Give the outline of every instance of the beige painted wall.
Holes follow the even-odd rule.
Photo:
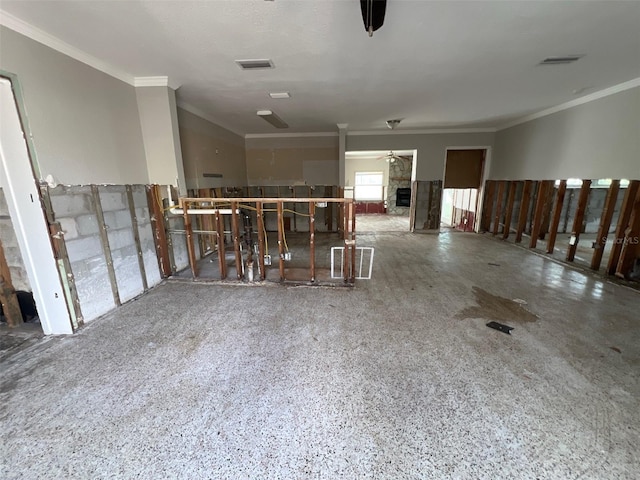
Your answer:
[[[417,150],[416,180],[436,180],[443,179],[446,154],[446,147],[492,147],[494,142],[494,133],[478,133],[444,134],[437,133],[435,134],[395,134],[373,135],[347,135],[346,151],[395,150]]]
[[[169,184],[178,186],[181,194],[186,194],[183,163],[178,133],[178,126],[175,99],[175,93],[172,89],[162,86],[154,86],[150,87],[136,87],[136,93],[137,103],[145,150],[149,182],[161,185]]]
[[[272,137],[264,138],[247,137],[246,142],[247,176],[250,185],[290,185],[294,184],[323,185],[337,185],[339,177],[338,164],[338,139],[337,135],[312,137]]]
[[[244,143],[244,139],[238,135],[194,114],[178,107],[178,118],[186,180],[188,188],[214,188],[226,186],[247,186],[247,174]],[[203,173],[222,174],[222,178],[204,178]]]
[[[345,187],[354,187],[355,175],[356,172],[377,172],[382,171],[384,176],[383,179],[383,184],[387,187],[389,180],[389,164],[384,158],[380,158],[380,155],[369,157],[350,157],[347,155],[345,159]],[[382,151],[381,155],[384,156],[387,152]]]
[[[134,87],[4,27],[0,27],[0,69],[16,75],[22,87],[25,107],[41,174],[43,178],[51,173],[59,183],[70,184],[108,183],[120,184],[148,182],[147,168]]]
[[[640,87],[637,87],[497,132],[491,172],[491,179],[512,179],[621,178],[640,179]]]

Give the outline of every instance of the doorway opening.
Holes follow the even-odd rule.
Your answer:
[[[445,167],[444,186],[442,198],[441,231],[456,231],[471,232],[475,230],[479,199],[478,193],[481,188],[487,149],[453,149],[447,151]]]
[[[345,152],[345,197],[355,199],[356,226],[357,232],[410,232],[410,217],[412,197],[411,192],[411,182],[416,154],[416,150],[378,150],[370,151]]]

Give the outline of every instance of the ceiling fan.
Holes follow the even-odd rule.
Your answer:
[[[394,163],[399,160],[401,160],[412,161],[413,159],[411,156],[397,155],[392,151],[389,151],[389,153],[383,156],[377,158],[379,159],[383,159],[387,162],[390,163]]]

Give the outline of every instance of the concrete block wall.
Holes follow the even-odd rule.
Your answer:
[[[48,189],[55,220],[61,224],[72,272],[74,276],[79,300],[85,322],[92,320],[115,308],[116,304],[112,290],[106,256],[100,236],[100,226],[91,186],[59,186]],[[144,289],[139,263],[126,187],[122,185],[101,185],[98,190],[120,301],[125,302],[142,293]],[[148,285],[150,287],[160,282],[160,276],[146,198],[145,187],[141,184],[133,187],[134,204]]]
[[[109,273],[100,238],[95,204],[93,200],[91,186],[59,186],[48,189],[55,218],[60,223],[64,233],[64,237],[72,272],[74,276],[79,300],[85,322],[96,318],[108,312],[116,306],[110,285]]]
[[[6,260],[10,270],[12,283],[15,290],[32,291],[17,240],[15,232],[4,193],[0,187],[0,239],[2,243]]]

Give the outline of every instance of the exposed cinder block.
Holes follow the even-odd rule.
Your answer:
[[[70,261],[75,262],[93,257],[99,257],[104,256],[99,236],[95,236],[91,237],[82,237],[65,242]]]
[[[103,191],[103,188],[110,188],[108,187],[101,187],[100,192],[100,196],[101,204],[103,212],[107,212],[111,211],[128,209],[126,194],[122,192]]]
[[[68,217],[73,217],[87,213],[92,211],[92,201],[90,196],[85,194],[79,194],[69,193],[65,195],[60,194],[51,196],[51,202],[56,219]]]
[[[132,230],[130,229],[108,230],[108,236],[109,246],[111,250],[112,254],[116,250],[126,247],[131,246],[135,246],[135,242]]]
[[[0,187],[0,216],[9,216],[8,204],[7,204],[5,196],[3,191]]]
[[[93,259],[88,262],[76,262],[72,263],[72,270],[74,273],[78,296],[80,301],[81,307],[85,322],[92,320],[106,313],[115,307],[114,301],[107,269],[105,261],[101,258],[99,259]]]
[[[131,216],[129,210],[117,210],[119,211],[104,212],[104,217],[105,225],[110,229],[115,229],[130,228],[132,223],[131,222]]]
[[[76,222],[77,228],[79,235],[84,236],[95,235],[99,233],[99,227],[97,217],[95,214],[90,214],[86,215],[81,215],[76,218]]]
[[[65,240],[71,240],[79,236],[75,219],[71,218],[59,218],[58,220],[63,231]]]

